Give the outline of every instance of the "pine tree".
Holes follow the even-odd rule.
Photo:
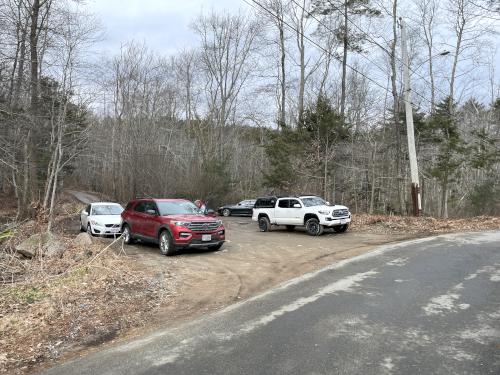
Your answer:
[[[430,141],[437,145],[438,149],[434,165],[429,172],[440,181],[442,198],[441,203],[441,217],[448,218],[448,204],[449,186],[454,180],[459,169],[465,161],[464,155],[466,151],[465,143],[461,136],[457,123],[450,110],[451,107],[453,114],[456,106],[450,97],[448,97],[437,105],[435,113],[430,116],[427,129],[430,136]]]

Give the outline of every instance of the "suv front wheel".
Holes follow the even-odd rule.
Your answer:
[[[306,229],[308,234],[312,236],[320,236],[323,232],[324,229],[317,218],[312,218],[307,220],[306,225]]]
[[[175,246],[173,242],[172,236],[170,234],[167,230],[163,230],[160,234],[159,239],[159,247],[162,255],[170,256],[174,255],[175,251],[176,251]]]
[[[133,241],[131,232],[129,226],[125,224],[122,229],[122,234],[123,240],[125,244],[131,244]]]

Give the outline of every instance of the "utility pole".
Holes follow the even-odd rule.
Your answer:
[[[403,57],[403,71],[404,93],[406,120],[407,129],[408,147],[410,165],[411,179],[411,192],[413,207],[413,212],[415,216],[420,216],[421,212],[421,200],[419,183],[418,168],[415,143],[413,118],[411,102],[411,91],[409,69],[409,60],[407,48],[407,37],[403,19],[400,16],[401,38],[401,45]]]

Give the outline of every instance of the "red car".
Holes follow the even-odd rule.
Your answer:
[[[140,199],[129,202],[122,214],[122,235],[127,245],[137,239],[159,244],[161,253],[168,256],[172,255],[179,249],[205,247],[214,250],[219,250],[225,241],[225,229],[221,220],[204,215],[191,201],[180,199]]]

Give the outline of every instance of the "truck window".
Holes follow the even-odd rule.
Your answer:
[[[278,206],[281,208],[287,208],[291,207],[289,205],[290,200],[286,199],[285,199],[278,201]]]

